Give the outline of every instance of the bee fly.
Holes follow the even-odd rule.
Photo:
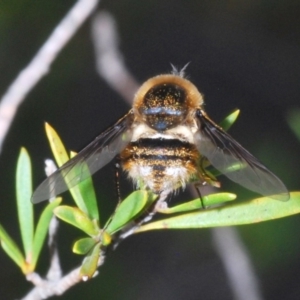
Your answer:
[[[187,183],[197,181],[204,184],[212,181],[203,168],[201,161],[206,160],[215,168],[233,181],[257,193],[276,199],[284,201],[289,199],[289,193],[282,181],[208,117],[203,108],[203,97],[194,84],[184,78],[183,72],[173,72],[172,74],[160,75],[149,79],[140,87],[135,96],[132,109],[112,126],[102,133],[80,152],[45,180],[34,192],[32,200],[35,203],[48,199],[67,190],[66,180],[69,187],[77,184],[109,163],[114,157],[119,156],[121,167],[135,183],[137,188],[149,190],[159,195],[159,202],[163,203],[167,196],[180,188],[184,188]],[[233,165],[238,167],[236,171],[230,170]],[[89,171],[87,172],[83,165],[89,166]],[[75,168],[79,168],[80,172],[72,172]]]

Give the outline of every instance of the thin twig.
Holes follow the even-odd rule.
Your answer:
[[[56,27],[50,36],[29,64],[22,70],[3,96],[0,103],[0,153],[2,149],[4,140],[15,115],[18,107],[22,102],[26,96],[39,81],[44,76],[48,73],[50,66],[60,52],[71,38],[77,31],[82,24],[91,14],[98,4],[99,0],[79,0]]]
[[[133,97],[139,86],[137,82],[126,67],[124,63],[123,56],[119,49],[119,38],[115,20],[108,12],[104,12],[102,11],[94,16],[92,20],[92,39],[94,44],[97,70],[100,76],[115,90],[123,97],[130,106],[132,104]]]
[[[229,283],[235,299],[240,300],[240,299],[247,300],[262,300],[263,298],[261,294],[258,282],[249,256],[246,248],[242,242],[236,228],[232,227],[228,227],[226,228],[214,228],[212,231],[213,243],[218,254],[222,261],[227,274],[227,278],[229,279]]]
[[[58,296],[64,293],[73,286],[78,283],[85,280],[80,274],[81,267],[78,267],[70,272],[59,280],[57,281],[53,281],[43,280],[38,274],[34,273],[27,275],[27,279],[32,282],[37,286],[31,290],[22,300],[37,300],[46,299],[52,296]],[[101,255],[98,262],[98,267],[102,265],[104,261],[105,257]]]
[[[62,276],[62,272],[57,245],[57,238],[56,238],[58,230],[59,223],[55,215],[53,215],[49,225],[48,234],[48,244],[50,255],[50,266],[46,276],[47,280],[52,281],[58,281]],[[48,177],[54,173],[57,169],[57,168],[53,160],[49,159],[48,158],[45,162],[45,172]],[[55,198],[55,196],[48,201],[52,202]]]
[[[48,233],[49,231],[48,245],[50,249],[50,266],[46,276],[46,280],[42,279],[39,274],[35,273],[28,274],[26,277],[28,281],[30,281],[36,286],[21,300],[37,300],[46,299],[52,296],[57,295],[55,296],[61,295],[67,290],[76,284],[82,281],[85,281],[89,278],[81,277],[80,272],[81,267],[76,268],[63,277],[58,252],[56,245],[56,236],[59,224],[57,218],[53,216],[50,223]],[[46,162],[46,175],[49,176],[56,170],[56,166],[52,160],[48,159]],[[99,258],[98,263],[98,267],[104,263],[104,252],[102,252]]]

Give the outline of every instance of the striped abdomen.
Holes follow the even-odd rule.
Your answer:
[[[186,184],[191,178],[198,177],[198,171],[197,167],[199,161],[200,155],[193,144],[175,139],[152,138],[144,138],[131,143],[121,152],[120,156],[123,169],[128,172],[129,175],[137,185],[138,188],[148,188],[155,193],[170,192]]]

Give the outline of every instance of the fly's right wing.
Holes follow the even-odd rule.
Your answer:
[[[249,189],[262,195],[271,197],[278,200],[285,201],[289,200],[289,193],[283,182],[256,158],[231,137],[230,135],[223,130],[211,120],[208,117],[203,110],[199,109],[196,114],[196,116],[199,122],[199,131],[195,134],[196,146],[202,156],[205,156],[212,165],[223,174],[233,181]]]
[[[130,111],[112,126],[98,136],[98,137],[82,150],[73,158],[67,162],[40,184],[33,194],[31,199],[33,203],[37,203],[55,196],[63,192],[76,185],[106,165],[127,146],[131,139],[132,135],[131,125],[133,121],[133,113],[131,109]]]

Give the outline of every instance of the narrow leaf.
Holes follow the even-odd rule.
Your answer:
[[[26,265],[25,259],[22,253],[18,247],[9,235],[0,224],[0,235],[1,245],[3,248],[3,249],[14,262],[23,270],[25,265]]]
[[[45,123],[45,127],[47,136],[50,144],[51,149],[55,158],[56,162],[60,168],[60,166],[61,166],[69,160],[69,158],[66,150],[60,138],[54,129],[47,123]]]
[[[63,198],[56,198],[56,199],[47,205],[43,211],[39,219],[34,236],[33,245],[33,254],[32,259],[33,269],[35,269],[41,250],[48,232],[50,222],[53,216],[53,209],[57,207],[61,202]]]
[[[80,229],[92,237],[97,235],[99,233],[99,229],[96,224],[96,223],[91,220],[85,213],[76,207],[64,206],[58,206],[58,207],[54,209],[54,213],[57,217],[70,224]]]
[[[221,121],[219,125],[220,125],[220,128],[221,126],[223,130],[228,131],[235,122],[237,119],[240,113],[240,110],[238,109],[236,110],[229,115],[222,121]]]
[[[201,200],[198,198],[196,199],[188,202],[172,207],[159,210],[158,212],[166,214],[169,214],[183,212],[187,211],[203,209]],[[205,196],[202,197],[202,200],[205,207],[206,208],[210,206],[220,204],[224,202],[231,201],[236,199],[236,195],[235,194],[227,193],[218,193],[216,194],[212,194]]]
[[[30,200],[32,193],[32,182],[31,165],[30,158],[25,148],[21,148],[20,154],[18,159],[16,175],[16,196],[17,200],[18,216],[21,233],[22,241],[25,253],[27,263],[31,264],[32,253],[33,239],[34,223],[33,210],[33,206]]]
[[[136,232],[141,232],[149,230],[164,229],[178,229],[201,228],[249,224],[280,218],[300,213],[300,192],[290,192],[290,200],[286,202],[278,201],[265,197],[255,199],[238,204],[230,205],[219,208],[210,209],[178,216],[146,224],[140,227]]]
[[[90,252],[88,256],[84,259],[82,266],[80,270],[80,275],[84,281],[85,281],[91,278],[94,274],[97,269],[98,262],[100,255],[100,244],[98,243]]]
[[[61,166],[69,160],[69,157],[65,148],[60,138],[54,129],[47,123],[45,124],[46,132],[51,148],[52,152],[59,167]],[[80,192],[78,185],[75,186],[69,189],[71,194],[76,204],[81,210],[87,214],[88,214],[88,210],[85,204],[85,202]],[[69,174],[65,174],[65,175],[66,180],[69,176],[73,177],[74,173],[72,172],[67,173]]]
[[[86,254],[95,246],[96,242],[93,238],[87,237],[88,238],[83,238],[79,240],[76,241],[73,246],[72,251],[77,254],[81,255],[85,255]]]
[[[98,209],[97,201],[93,183],[92,178],[93,177],[88,177],[83,181],[78,184],[78,186],[79,190],[86,207],[88,216],[92,219],[93,219],[97,220],[100,224]],[[89,174],[89,170],[87,165],[86,164],[82,164],[80,170],[77,170],[78,173],[83,172]],[[71,158],[75,156],[76,154],[75,152],[71,152]]]
[[[106,231],[110,234],[114,233],[117,231],[134,218],[145,206],[148,202],[148,193],[145,191],[140,190],[132,193],[124,200],[121,203],[117,208],[113,216],[111,221],[107,227]]]

